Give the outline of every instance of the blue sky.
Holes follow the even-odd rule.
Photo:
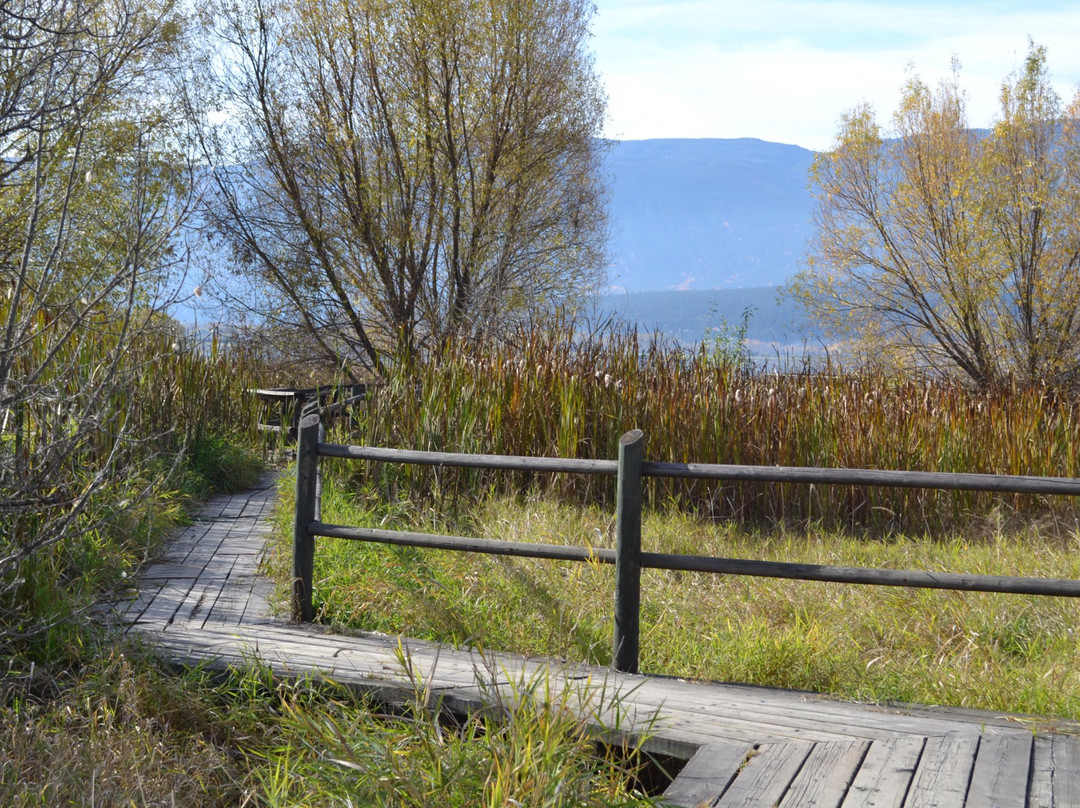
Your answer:
[[[968,94],[969,119],[974,126],[988,126],[994,118],[1002,79],[1022,66],[1030,38],[1047,48],[1047,64],[1061,98],[1070,101],[1080,80],[1080,2],[920,2],[840,0],[596,0],[592,47],[609,96],[608,136],[623,139],[667,137],[754,137],[818,149],[829,148],[841,114],[863,100],[873,103],[883,124],[892,113],[910,66],[931,86],[948,73],[953,56],[961,62],[961,81]]]

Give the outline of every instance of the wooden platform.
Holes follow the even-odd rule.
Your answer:
[[[273,478],[267,475],[261,487],[238,496],[215,499],[203,509],[197,522],[177,535],[160,561],[145,568],[130,599],[114,605],[111,617],[130,631],[146,633],[177,662],[242,667],[256,657],[283,677],[324,676],[398,700],[411,691],[404,658],[450,709],[470,710],[543,681],[570,699],[600,727],[647,735],[649,749],[688,761],[663,797],[670,806],[1035,806],[1080,808],[1080,725],[976,711],[925,707],[888,707],[840,702],[804,693],[729,684],[694,683],[666,677],[618,675],[607,669],[451,648],[403,638],[369,634],[344,636],[270,615],[271,583],[258,574],[258,562],[270,529],[267,520],[274,499]]]

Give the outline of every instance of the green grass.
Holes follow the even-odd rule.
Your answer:
[[[279,683],[258,667],[220,679],[198,671],[178,676],[146,653],[102,637],[85,623],[84,607],[126,582],[193,498],[244,487],[259,467],[252,453],[254,407],[243,388],[272,383],[255,358],[164,341],[130,353],[129,387],[114,402],[130,427],[116,480],[101,488],[80,528],[18,569],[19,588],[0,607],[0,804],[281,805],[593,805],[649,803],[631,788],[634,754],[607,754],[583,733],[579,717],[537,682],[522,682],[502,721],[488,713],[453,722],[433,708],[418,677],[415,702],[395,714],[322,682]],[[385,445],[523,454],[611,457],[625,428],[645,428],[650,459],[835,465],[1071,475],[1080,473],[1078,405],[1042,390],[976,396],[954,387],[866,376],[755,376],[706,353],[688,356],[609,333],[574,342],[523,331],[511,347],[457,346],[412,377],[391,379],[350,416],[351,438]],[[930,702],[1080,717],[1080,661],[1073,634],[1080,614],[1072,601],[818,584],[645,571],[641,666],[654,672],[800,688],[860,699]],[[827,563],[1080,578],[1077,532],[1056,527],[1016,529],[1036,518],[1070,519],[1068,505],[1036,499],[744,486],[710,487],[673,484],[651,488],[645,544],[662,551]],[[318,606],[324,620],[354,627],[606,664],[610,661],[612,570],[603,566],[499,559],[320,540],[316,560]],[[539,485],[535,478],[382,467],[338,474],[325,491],[326,520],[525,540],[612,545],[610,480]],[[73,465],[75,485],[111,447],[104,429]],[[49,408],[25,410],[23,440],[52,423]],[[286,541],[273,563],[285,575]],[[341,482],[365,494],[345,497]],[[87,342],[87,369],[98,360]],[[927,527],[937,540],[910,533]]]
[[[653,805],[656,801],[633,790],[634,776],[645,761],[633,748],[599,749],[586,733],[575,704],[547,690],[544,680],[517,682],[510,696],[498,695],[493,711],[468,717],[445,716],[417,674],[413,700],[394,713],[324,679],[280,682],[258,665],[221,675],[197,670],[178,675],[138,648],[104,643],[96,660],[75,671],[15,668],[0,677],[0,804],[17,808],[42,805],[277,806],[359,805],[392,808],[531,806],[537,808]]]
[[[218,723],[205,698],[194,698],[191,684],[167,675],[114,649],[102,648],[105,659],[73,675],[58,669],[15,668],[0,678],[4,698],[0,707],[0,750],[0,802],[12,806],[50,805],[165,804],[174,794],[180,804],[201,805],[214,804],[213,791],[224,797],[229,788],[231,761],[211,740]]]
[[[195,498],[204,498],[215,494],[239,492],[254,485],[264,467],[262,460],[249,443],[243,443],[219,433],[207,431],[195,437],[184,447],[185,463],[182,484],[184,491]]]
[[[282,722],[290,731],[288,742],[264,754],[266,763],[252,774],[264,791],[266,805],[350,804],[372,806],[423,808],[434,805],[464,808],[476,806],[552,806],[646,806],[656,802],[635,789],[635,779],[646,759],[636,746],[600,747],[589,733],[584,716],[607,710],[618,713],[617,698],[582,705],[566,692],[553,692],[545,678],[511,682],[509,687],[485,686],[489,709],[470,716],[444,714],[421,675],[403,654],[399,660],[413,681],[413,698],[397,713],[375,712],[345,695],[345,700],[316,707],[287,704]],[[501,677],[492,670],[489,682],[497,682]]]
[[[732,681],[806,690],[857,700],[915,702],[1080,718],[1080,645],[1076,641],[1080,604],[1071,599],[848,585],[648,570],[643,572],[641,656],[642,670],[695,679]],[[319,539],[316,552],[315,595],[320,617],[326,623],[495,649],[610,664],[613,569],[604,565],[517,559]],[[818,529],[755,531],[664,510],[646,514],[642,539],[647,550],[826,564],[1080,579],[1080,534],[1059,524],[1009,531],[982,524],[975,535],[865,537]],[[324,487],[323,520],[337,523],[415,529],[524,541],[612,546],[613,518],[607,509],[572,507],[544,497],[488,497],[448,518],[400,503],[384,506],[343,493],[337,484]],[[283,575],[289,551],[283,537],[275,564]]]

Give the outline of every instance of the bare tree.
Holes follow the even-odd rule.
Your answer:
[[[592,5],[581,0],[440,0],[356,2],[349,0],[262,0],[249,4],[222,2],[215,9],[216,42],[203,72],[218,77],[214,90],[223,113],[204,141],[218,187],[214,218],[243,266],[279,293],[271,314],[293,316],[332,356],[378,367],[384,353],[414,354],[449,337],[501,332],[509,321],[577,300],[595,290],[601,276],[605,235],[599,132],[606,104],[586,48]]]
[[[1023,72],[1003,82],[999,120],[988,134],[970,129],[957,70],[933,92],[916,77],[906,85],[888,140],[868,107],[859,107],[843,118],[835,149],[818,157],[813,174],[818,191],[817,232],[810,269],[800,277],[796,291],[826,326],[895,361],[965,378],[979,387],[991,387],[1013,378],[1025,383],[1073,384],[1080,370],[1080,181],[1076,168],[1080,145],[1076,106],[1065,111],[1049,83],[1043,48],[1032,45]]]
[[[132,445],[127,401],[134,382],[128,348],[150,320],[155,290],[165,276],[190,182],[168,116],[163,113],[159,74],[181,29],[170,3],[115,0],[13,0],[0,6],[0,614],[0,635],[14,630],[12,621],[34,596],[34,560],[47,567],[42,555],[69,537],[96,529],[86,518],[98,493],[134,472],[124,466]]]

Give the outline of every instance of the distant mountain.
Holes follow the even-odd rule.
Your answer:
[[[808,189],[808,173],[815,153],[804,148],[752,139],[660,139],[616,142],[607,156],[606,168],[611,187],[610,213],[612,221],[610,284],[613,290],[630,292],[772,286],[780,284],[799,269],[811,229],[811,199]]]
[[[684,342],[696,342],[721,325],[739,326],[744,309],[753,309],[747,336],[763,343],[797,344],[805,337],[804,316],[794,302],[776,303],[776,288],[799,269],[811,231],[808,174],[815,153],[801,147],[748,139],[664,139],[613,143],[606,157],[605,172],[611,191],[609,212],[611,220],[609,295],[601,300],[598,313],[636,322],[643,331],[659,330]],[[187,294],[198,284],[209,292],[171,310],[182,322],[210,323],[223,317],[217,298],[242,292],[238,282],[220,268],[228,261],[225,251],[200,242],[201,260],[214,271],[208,284],[200,271],[189,279]]]

